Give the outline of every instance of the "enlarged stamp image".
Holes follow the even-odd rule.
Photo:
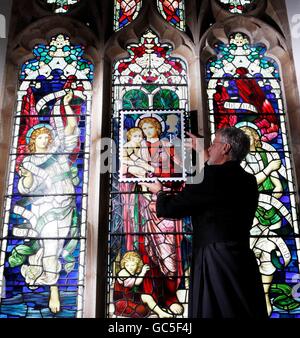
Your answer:
[[[120,161],[119,178],[120,182],[141,182],[145,181],[149,182],[154,181],[158,178],[162,181],[180,181],[185,180],[184,155],[184,120],[185,110],[163,111],[144,111],[133,112],[125,111],[120,111],[120,134],[119,145],[120,149],[119,153]]]

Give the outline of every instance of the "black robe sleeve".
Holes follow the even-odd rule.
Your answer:
[[[201,213],[201,210],[206,208],[208,206],[220,202],[220,197],[217,192],[214,185],[214,181],[211,176],[209,170],[206,170],[206,175],[205,179],[202,183],[193,185],[186,185],[182,191],[174,193],[164,192],[160,192],[157,197],[156,207],[157,217],[172,218],[178,219],[187,216],[192,216]]]

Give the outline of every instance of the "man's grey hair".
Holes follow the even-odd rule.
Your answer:
[[[231,160],[235,160],[239,162],[241,162],[246,156],[249,153],[250,149],[250,139],[241,129],[234,127],[224,127],[226,128],[222,128],[217,131],[221,136],[222,141],[231,145],[231,149],[229,153],[230,157]]]

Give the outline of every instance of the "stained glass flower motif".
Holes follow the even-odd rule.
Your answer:
[[[184,0],[157,0],[157,6],[160,13],[166,21],[180,30],[183,31],[185,30],[185,5]]]
[[[152,84],[167,84],[165,85],[183,84],[187,84],[186,71],[186,66],[178,59],[169,57],[172,49],[169,44],[161,44],[156,34],[149,29],[143,35],[139,44],[131,44],[128,48],[128,50],[130,57],[116,63],[114,74],[114,81],[115,85],[124,84],[143,84],[149,86],[150,89]]]
[[[142,5],[142,0],[114,0],[114,30],[117,31],[123,28],[131,23],[138,15]]]
[[[52,5],[53,7],[53,11],[56,13],[67,13],[71,8],[72,6],[77,4],[80,0],[46,0],[47,3]]]
[[[218,0],[218,1],[223,8],[227,10],[231,13],[236,14],[241,14],[245,13],[250,10],[254,8],[256,0]]]
[[[261,44],[251,45],[247,36],[240,33],[234,33],[229,40],[229,44],[220,43],[214,46],[217,56],[210,59],[206,68],[209,112],[209,118],[213,135],[217,129],[228,126],[234,126],[240,128],[249,136],[251,144],[250,152],[242,163],[245,170],[255,175],[260,193],[258,206],[250,233],[250,246],[254,252],[258,262],[265,289],[267,307],[270,316],[277,317],[296,316],[300,306],[299,300],[292,296],[293,283],[290,277],[299,274],[300,253],[299,227],[296,209],[294,176],[291,161],[291,154],[288,142],[286,112],[284,106],[278,64],[271,58],[266,56],[266,47]]]

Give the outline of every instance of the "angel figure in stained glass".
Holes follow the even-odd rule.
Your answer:
[[[241,114],[246,114],[249,119],[261,130],[262,136],[262,141],[267,142],[271,141],[278,136],[279,124],[276,108],[274,104],[274,99],[271,99],[274,95],[275,90],[278,86],[278,81],[276,77],[277,71],[273,62],[267,59],[262,61],[262,58],[257,59],[257,55],[261,54],[263,50],[261,46],[257,46],[256,53],[250,48],[248,39],[240,33],[236,33],[230,39],[230,45],[223,48],[222,53],[227,53],[224,59],[217,61],[218,65],[210,68],[216,78],[220,77],[216,83],[215,92],[213,96],[216,115],[217,129],[227,126],[232,126],[241,121]],[[269,79],[267,82],[265,78]]]
[[[286,244],[278,233],[283,226],[283,219],[286,219],[287,224],[292,225],[291,216],[289,212],[280,200],[283,195],[284,187],[283,187],[286,176],[285,169],[276,150],[272,145],[262,141],[260,131],[253,123],[242,122],[237,125],[250,137],[250,151],[242,165],[248,171],[255,175],[260,193],[258,207],[255,216],[252,228],[250,232],[251,236],[250,245],[256,256],[261,274],[265,293],[268,312],[270,316],[272,309],[269,292],[274,274],[278,267],[286,267],[289,263],[291,259],[291,254]]]
[[[172,313],[168,313],[165,309],[161,308],[150,294],[145,294],[143,288],[143,279],[150,269],[149,264],[144,264],[139,254],[134,251],[127,251],[123,256],[120,263],[121,267],[114,285],[115,315],[136,318],[148,317],[151,313],[150,309],[161,318],[169,318],[173,317]]]
[[[75,260],[72,254],[76,247],[78,241],[74,239],[65,244],[65,238],[69,236],[75,237],[77,229],[77,214],[75,202],[75,186],[79,183],[73,166],[70,165],[69,155],[78,146],[79,129],[77,123],[77,118],[74,114],[69,104],[73,97],[74,93],[73,89],[67,88],[47,96],[49,101],[55,99],[52,116],[49,123],[39,123],[30,128],[26,135],[27,147],[30,154],[24,157],[18,169],[20,177],[18,184],[18,190],[21,195],[28,195],[15,205],[13,212],[23,218],[24,222],[21,227],[14,226],[13,232],[15,236],[25,238],[24,245],[19,245],[13,249],[9,261],[10,267],[21,266],[21,273],[30,289],[35,289],[42,285],[50,286],[49,309],[54,313],[60,312],[60,298],[57,284],[62,268],[61,257],[65,260],[64,269],[67,273],[72,271],[75,265]],[[61,113],[62,106],[64,107],[66,114],[64,123]],[[29,241],[28,237],[33,238]]]

